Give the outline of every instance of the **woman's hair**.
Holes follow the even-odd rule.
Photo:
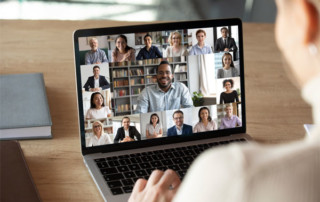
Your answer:
[[[206,32],[204,30],[200,29],[196,31],[196,37],[199,33],[203,33],[206,37]]]
[[[117,40],[120,38],[124,39],[124,40],[126,43],[127,44],[127,37],[124,35],[118,35],[115,40],[115,44],[117,44]],[[125,50],[126,53],[128,51],[133,48],[131,47],[127,45],[126,45]],[[119,53],[118,47],[117,49],[117,45],[115,49],[117,53],[118,51]]]
[[[159,116],[158,117],[157,113],[155,113],[151,115],[150,118],[150,124],[154,124],[152,122],[152,117],[155,116],[158,118],[157,125],[160,121]]]
[[[225,84],[228,82],[230,82],[231,86],[231,88],[233,88],[234,82],[232,79],[227,79],[223,81],[223,87],[225,87]]]
[[[130,123],[130,118],[128,116],[124,116],[122,119],[121,124],[122,124],[124,119],[128,119]]]
[[[144,37],[144,41],[146,38],[146,37],[150,37],[152,41],[152,38],[150,34],[146,34]]]
[[[225,66],[224,61],[223,62],[224,57],[229,56],[231,57],[231,62],[230,67],[234,67],[233,59],[231,54],[227,52],[223,54],[222,58],[222,62],[223,68]]]
[[[94,102],[93,103],[94,99],[94,96],[98,94],[101,95],[101,96],[103,100],[102,106],[104,107],[105,106],[104,103],[104,99],[103,95],[99,92],[95,92],[93,93],[92,93],[90,101],[90,108],[96,108],[96,106]]]
[[[92,129],[97,122],[101,127],[101,135],[104,133],[103,128],[103,124],[99,121],[94,121],[92,125]],[[95,130],[93,130],[93,134],[96,135],[95,132]]]
[[[181,45],[181,38],[182,40],[181,35],[178,31],[175,31],[170,33],[168,41],[171,47],[173,45],[173,41],[172,37],[175,35],[177,35],[180,39],[180,44],[178,45]]]
[[[212,121],[212,119],[210,115],[210,111],[209,108],[205,107],[201,107],[198,113],[199,121],[200,123],[202,121],[200,115],[201,111],[203,110],[207,110],[208,112],[208,121]]]

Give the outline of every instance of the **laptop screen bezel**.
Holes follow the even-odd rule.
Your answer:
[[[225,19],[209,20],[160,23],[137,25],[114,27],[84,29],[76,30],[73,35],[74,50],[76,74],[76,80],[78,111],[78,116],[81,144],[82,155],[100,152],[110,152],[154,146],[166,144],[171,144],[189,141],[192,141],[209,138],[229,136],[233,134],[246,133],[246,127],[245,87],[244,78],[244,66],[243,43],[243,31],[241,19],[233,18],[235,19]],[[118,144],[113,144],[91,147],[86,147],[85,142],[85,134],[84,117],[83,113],[82,90],[80,64],[79,37],[110,35],[132,33],[160,31],[166,30],[189,29],[205,27],[219,27],[221,26],[238,26],[239,42],[238,46],[240,62],[239,60],[240,76],[241,100],[242,126],[234,128],[219,130],[204,132],[200,135],[167,137],[152,139],[147,139],[142,141],[138,141]]]

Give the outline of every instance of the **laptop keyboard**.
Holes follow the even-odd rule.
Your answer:
[[[160,150],[117,156],[95,159],[95,161],[101,172],[113,195],[128,193],[131,193],[135,182],[140,178],[148,179],[152,172],[152,171],[156,169],[165,171],[167,169],[175,170],[182,180],[186,173],[190,165],[197,156],[205,150],[212,147],[223,145],[235,142],[246,142],[244,138],[235,140],[216,142],[212,143],[195,145],[183,147]]]

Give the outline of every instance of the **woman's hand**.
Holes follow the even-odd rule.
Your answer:
[[[181,182],[178,176],[175,171],[169,169],[164,172],[159,170],[153,171],[148,181],[144,179],[139,179],[134,186],[133,191],[128,201],[129,202],[167,202],[172,201],[173,197],[174,197]]]

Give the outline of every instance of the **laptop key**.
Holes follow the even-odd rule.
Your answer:
[[[120,172],[125,172],[129,171],[129,170],[128,166],[120,166],[118,167],[117,167]]]
[[[152,171],[156,169],[148,168],[150,169],[146,169],[147,174],[150,175],[152,174],[150,173],[154,172]]]
[[[124,187],[123,188],[124,192],[127,193],[131,193],[133,189],[133,186],[126,186]]]
[[[120,165],[127,165],[131,164],[130,160],[128,159],[120,159],[119,161]]]
[[[161,155],[166,159],[169,159],[174,158],[174,155],[171,153],[165,153]]]
[[[115,160],[111,160],[113,161],[108,161],[108,163],[110,166],[111,167],[116,167],[120,165],[119,161]]]
[[[130,172],[126,172],[122,174],[126,177],[124,178],[131,178],[136,177],[135,173],[131,171]]]
[[[175,164],[181,164],[185,162],[182,158],[175,158],[171,160],[173,161],[172,162]]]
[[[112,189],[111,190],[112,194],[115,195],[123,194],[123,190],[120,188],[114,188]]]
[[[131,164],[133,165],[128,165],[129,169],[133,171],[135,170],[139,170],[140,168],[141,167],[137,164]]]
[[[112,188],[121,187],[122,185],[120,181],[110,181],[108,182],[107,183],[110,188]]]
[[[100,168],[106,168],[110,166],[106,163],[108,162],[97,162],[97,166]]]
[[[178,173],[181,179],[184,178],[184,177],[186,173],[186,171],[178,171]]]
[[[152,167],[156,168],[159,167],[163,166],[161,162],[162,161],[155,161],[150,163]]]
[[[190,156],[186,156],[185,158],[184,156],[184,160],[189,163],[191,163],[194,159],[194,158]]]
[[[101,168],[100,170],[103,175],[113,174],[118,173],[118,170],[115,168]]]
[[[117,173],[119,174],[113,174],[105,175],[104,177],[107,182],[112,181],[124,179],[124,177],[122,173]]]
[[[125,179],[121,180],[121,181],[124,186],[130,186],[134,184],[133,180],[131,179]]]
[[[162,160],[163,165],[168,166],[169,165],[173,165],[173,162],[169,159],[165,160]]]
[[[150,167],[152,166],[148,163],[142,163],[140,164],[139,164],[142,169],[152,168]]]
[[[187,163],[179,165],[182,170],[187,170],[189,168],[189,164],[185,164]]]
[[[168,168],[173,170],[176,171],[180,170],[180,167],[177,165],[169,165]]]
[[[146,171],[144,170],[137,170],[139,171],[135,171],[135,173],[138,177],[142,177],[147,175]]]
[[[152,160],[151,156],[142,156],[141,158],[142,162],[148,162],[152,161]]]

